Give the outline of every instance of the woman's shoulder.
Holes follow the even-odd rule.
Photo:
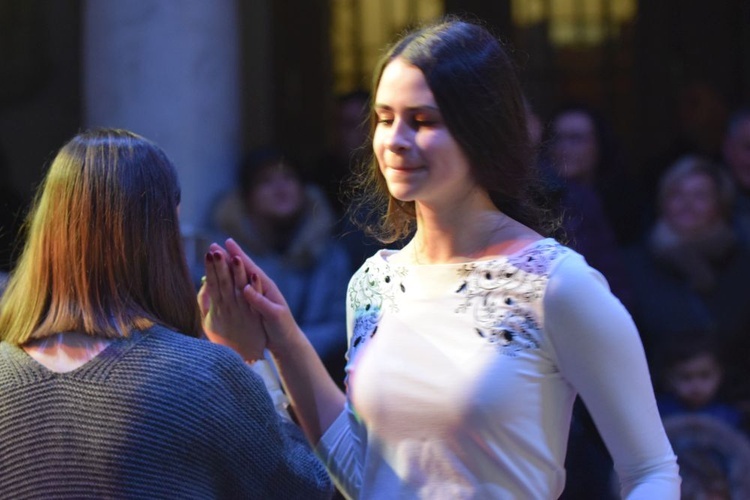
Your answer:
[[[589,264],[583,255],[564,245],[557,243],[557,248],[551,247],[549,251],[554,257],[550,259],[547,268],[548,284],[546,296],[550,299],[565,297],[585,297],[581,294],[602,290],[610,292],[608,282],[601,272]]]
[[[193,369],[207,370],[212,366],[219,364],[229,367],[237,367],[245,365],[242,358],[231,348],[211,342],[207,339],[201,338],[196,338],[160,325],[155,325],[142,332],[143,338],[143,347],[155,353],[161,353],[165,363],[172,363],[189,366]]]
[[[551,272],[557,264],[564,257],[575,252],[571,249],[553,238],[540,238],[528,242],[506,255],[499,256],[499,258],[505,258],[514,265],[530,272],[543,272],[547,274]]]
[[[252,399],[264,392],[264,384],[261,378],[250,369],[239,355],[229,347],[213,343],[207,339],[191,337],[158,325],[141,332],[142,338],[133,352],[129,362],[121,366],[127,372],[131,372],[135,367],[155,380],[167,390],[180,394],[189,399],[203,397],[207,390],[216,394],[241,394]]]
[[[354,274],[360,274],[365,272],[373,266],[380,267],[388,265],[390,258],[397,254],[400,251],[396,249],[378,249],[377,251],[367,258],[364,261],[357,269]]]

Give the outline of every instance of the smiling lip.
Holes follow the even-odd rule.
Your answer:
[[[389,168],[396,171],[401,171],[406,172],[419,170],[425,167],[420,166],[399,166],[391,165],[387,168]]]

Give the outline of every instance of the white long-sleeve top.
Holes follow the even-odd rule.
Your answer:
[[[382,250],[366,261],[350,282],[347,301],[349,331],[348,396],[345,410],[323,436],[316,449],[344,493],[350,498],[383,499],[407,498],[452,499],[470,498],[553,499],[562,493],[565,479],[564,462],[573,401],[578,392],[587,406],[613,458],[625,499],[678,499],[680,482],[676,460],[660,421],[642,346],[629,314],[609,290],[605,279],[578,254],[551,239],[538,241],[514,255],[467,263],[405,266],[388,264],[394,251]]]

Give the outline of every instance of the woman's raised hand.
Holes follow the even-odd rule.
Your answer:
[[[229,254],[217,244],[212,244],[205,258],[206,278],[198,294],[199,307],[201,312],[203,328],[209,340],[232,348],[248,361],[261,360],[266,344],[266,335],[261,314],[251,306],[245,298],[245,288],[252,289],[252,286],[259,286],[261,281],[256,278],[249,280],[245,265],[240,258]]]
[[[262,318],[266,334],[267,348],[274,354],[278,354],[285,349],[286,343],[299,335],[305,336],[300,330],[283,296],[274,282],[265,274],[263,270],[254,263],[234,240],[228,239],[226,243],[226,250],[232,259],[239,259],[246,274],[251,276],[251,286],[246,286],[243,291],[245,299],[252,309],[258,312]]]

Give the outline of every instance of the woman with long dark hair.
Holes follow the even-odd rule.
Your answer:
[[[225,249],[213,244],[208,257],[207,286],[201,295],[211,297],[213,315],[203,322],[212,339],[243,349],[243,344],[263,336],[276,362],[298,418],[344,494],[352,498],[558,498],[565,483],[564,461],[573,400],[578,392],[586,402],[615,461],[625,498],[678,498],[679,480],[675,457],[661,425],[639,337],[627,311],[610,292],[603,277],[578,254],[548,236],[552,227],[536,190],[522,91],[506,51],[493,35],[477,24],[450,20],[410,32],[395,43],[376,67],[372,111],[372,159],[360,187],[376,210],[372,228],[386,243],[409,238],[402,250],[379,250],[352,276],[347,297],[349,347],[347,394],[337,390],[273,283],[231,240]],[[222,323],[223,316],[236,318],[238,292],[252,308],[243,322]]]

